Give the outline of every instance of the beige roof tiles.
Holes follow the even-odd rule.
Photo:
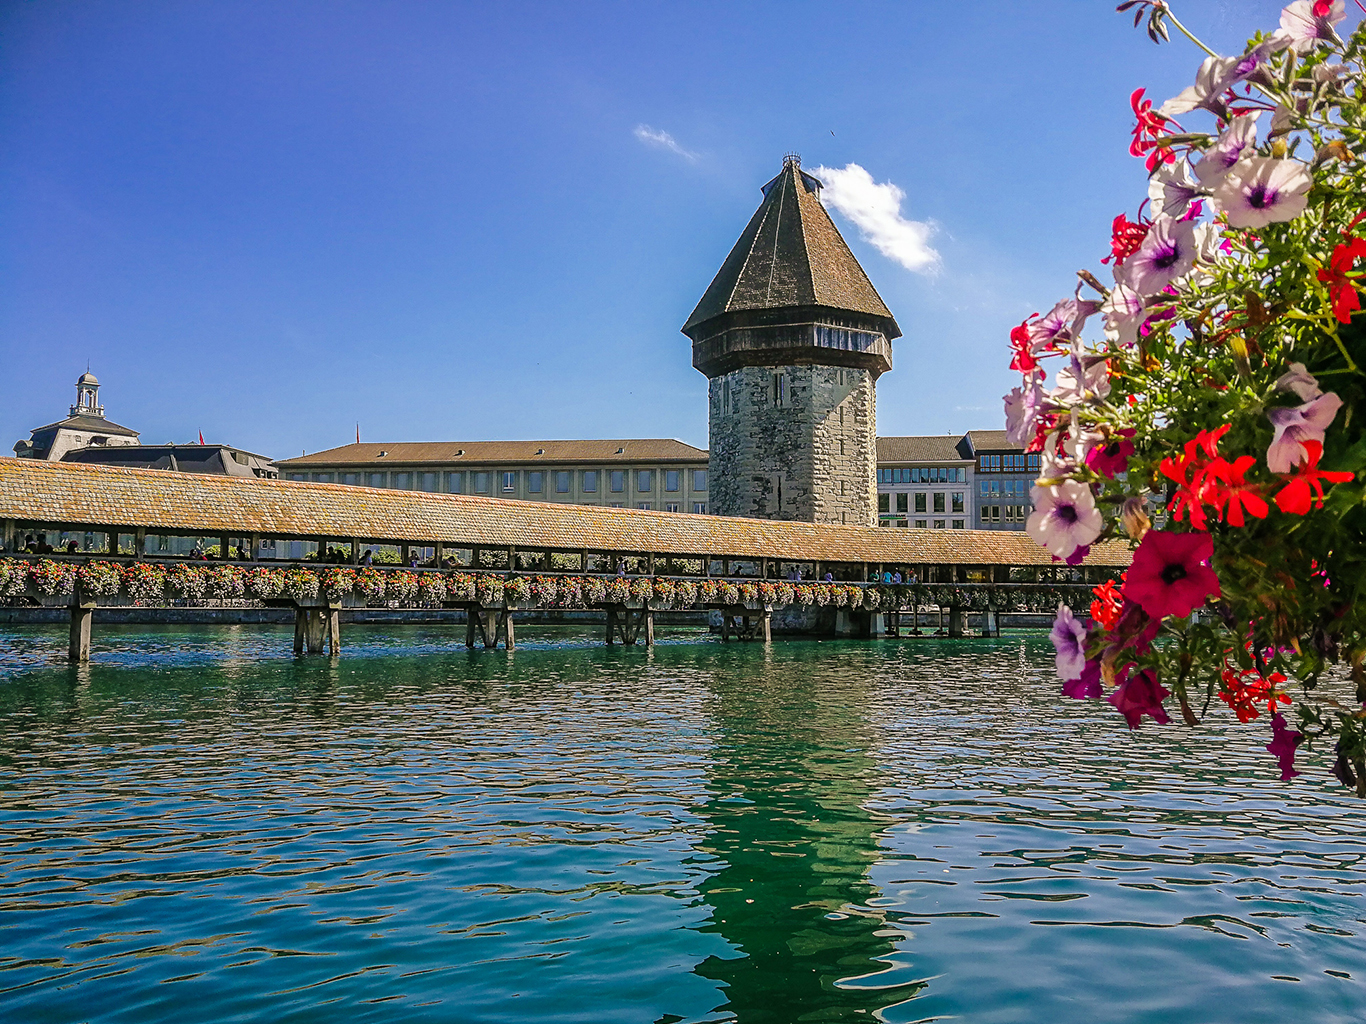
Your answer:
[[[145,528],[152,532],[347,538],[394,542],[439,542],[458,547],[514,547],[526,549],[587,550],[853,563],[999,565],[1048,565],[1052,557],[1022,533],[863,528],[558,504],[324,484],[213,476],[2,458],[0,462],[0,518],[27,523],[87,527]],[[1127,545],[1113,542],[1095,547],[1086,564],[1124,566],[1131,556]]]

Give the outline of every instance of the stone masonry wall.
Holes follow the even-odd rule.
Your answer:
[[[709,511],[722,515],[867,526],[874,524],[876,513],[876,458],[875,381],[867,370],[808,366],[744,367],[709,381],[710,460]],[[782,386],[775,386],[775,376],[782,378]]]

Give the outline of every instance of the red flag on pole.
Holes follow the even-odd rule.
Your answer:
[[[205,444],[204,439],[202,433],[202,429],[199,433],[199,437],[198,442],[201,446]]]
[[[356,428],[356,443],[358,444],[360,443],[360,439],[359,426],[357,421]]]

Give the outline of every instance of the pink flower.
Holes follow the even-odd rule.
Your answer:
[[[1102,306],[1101,312],[1105,320],[1105,329],[1107,337],[1126,347],[1136,343],[1139,329],[1145,320],[1145,299],[1131,288],[1123,284],[1116,284]]]
[[[1060,601],[1056,619],[1049,636],[1056,650],[1055,666],[1059,677],[1064,680],[1080,679],[1086,663],[1086,658],[1084,649],[1087,633],[1085,625],[1075,618],[1071,610]]]
[[[1292,220],[1303,212],[1307,203],[1306,194],[1314,182],[1307,165],[1297,160],[1266,157],[1253,157],[1242,161],[1229,171],[1215,190],[1212,197],[1217,206],[1226,215],[1229,226],[1236,228],[1259,228],[1271,223]]]
[[[1293,46],[1298,52],[1306,52],[1314,48],[1318,42],[1336,38],[1331,26],[1345,19],[1345,0],[1297,0],[1283,9],[1280,20],[1280,28],[1272,37],[1276,44]]]
[[[1035,354],[1060,348],[1062,343],[1069,341],[1072,336],[1072,324],[1078,314],[1078,301],[1075,299],[1061,300],[1044,316],[1028,325]]]
[[[1176,533],[1152,529],[1148,531],[1134,555],[1123,590],[1126,599],[1137,603],[1155,621],[1168,615],[1187,616],[1210,596],[1220,596],[1221,590],[1217,575],[1208,565],[1213,553],[1213,540],[1208,533]]]
[[[1144,296],[1155,294],[1183,277],[1192,269],[1196,253],[1193,222],[1179,221],[1167,216],[1158,216],[1153,222],[1141,245],[1115,272],[1116,280]]]
[[[1290,730],[1282,713],[1278,712],[1272,716],[1273,741],[1264,748],[1278,759],[1282,781],[1287,781],[1301,773],[1293,768],[1297,746],[1305,739],[1301,732]]]
[[[1317,379],[1307,371],[1303,363],[1289,363],[1289,371],[1276,380],[1274,386],[1276,390],[1294,392],[1302,402],[1310,402],[1322,395]]]
[[[1211,188],[1217,185],[1238,162],[1244,154],[1255,151],[1257,112],[1234,118],[1232,122],[1196,164],[1195,174],[1202,184]]]
[[[1158,169],[1149,182],[1149,199],[1153,206],[1161,214],[1174,217],[1182,217],[1200,194],[1199,184],[1191,177],[1190,171],[1185,162],[1181,161]]]
[[[1160,724],[1167,724],[1169,719],[1162,705],[1163,700],[1170,692],[1160,685],[1154,672],[1148,669],[1126,677],[1107,699],[1125,718],[1131,729],[1138,729],[1142,716],[1147,715]]]
[[[1065,680],[1062,689],[1063,695],[1076,699],[1099,698],[1102,694],[1100,662],[1096,660],[1086,662],[1078,679]]]
[[[1128,458],[1134,453],[1135,449],[1132,439],[1136,433],[1135,429],[1124,429],[1117,432],[1105,445],[1093,447],[1088,451],[1085,461],[1087,466],[1100,475],[1112,478],[1127,470]]]
[[[1037,378],[1029,377],[1023,388],[1017,387],[1003,397],[1005,410],[1007,438],[1014,443],[1024,445],[1033,439],[1043,403],[1043,392]]]
[[[1266,414],[1275,429],[1272,442],[1267,451],[1267,466],[1272,473],[1289,474],[1308,457],[1305,441],[1315,441],[1322,445],[1326,431],[1343,402],[1334,392],[1325,393],[1297,408],[1278,407],[1268,410]]]
[[[1075,481],[1065,481],[1055,486],[1043,487],[1036,485],[1031,488],[1031,496],[1035,507],[1026,524],[1026,532],[1039,544],[1059,558],[1067,558],[1080,546],[1090,544],[1098,538],[1104,527],[1104,518],[1096,506],[1089,486]]]

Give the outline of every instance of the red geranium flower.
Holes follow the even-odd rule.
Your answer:
[[[1355,473],[1343,471],[1322,471],[1317,468],[1322,454],[1322,443],[1314,440],[1301,441],[1307,455],[1306,460],[1300,464],[1294,477],[1275,497],[1275,503],[1281,511],[1289,514],[1304,515],[1313,507],[1322,508],[1324,499],[1323,482],[1347,482],[1354,479]]]
[[[1134,91],[1131,96],[1131,105],[1136,119],[1130,150],[1132,156],[1143,156],[1148,150],[1152,150],[1144,164],[1150,173],[1154,170],[1159,162],[1166,163],[1173,163],[1175,158],[1170,147],[1158,145],[1158,139],[1165,129],[1167,118],[1152,111],[1152,101],[1143,98],[1145,89],[1141,88]]]
[[[1265,518],[1269,512],[1269,506],[1260,494],[1258,485],[1246,483],[1245,473],[1257,462],[1254,456],[1240,456],[1231,463],[1222,458],[1216,458],[1209,465],[1205,474],[1207,501],[1214,506],[1221,519],[1225,519],[1231,525],[1240,528],[1245,525],[1244,512],[1258,518]]]
[[[1106,581],[1103,585],[1094,587],[1092,592],[1096,599],[1090,605],[1090,617],[1103,629],[1108,632],[1114,629],[1118,623],[1122,606],[1122,593],[1113,581]]]
[[[1009,367],[1027,375],[1032,373],[1039,365],[1033,353],[1030,327],[1031,321],[1040,315],[1036,313],[1011,330],[1010,335],[1011,347],[1015,354]]]
[[[1328,285],[1334,313],[1339,322],[1350,323],[1352,313],[1361,308],[1355,277],[1351,277],[1356,259],[1366,255],[1366,239],[1349,237],[1335,248],[1328,267],[1322,268],[1317,273],[1318,279]]]
[[[1121,213],[1114,218],[1112,226],[1111,254],[1101,259],[1102,264],[1107,264],[1112,260],[1120,264],[1141,246],[1151,225],[1149,221],[1129,221],[1125,214]]]
[[[1149,530],[1135,553],[1123,590],[1124,596],[1140,605],[1156,621],[1168,615],[1187,616],[1210,596],[1221,596],[1219,579],[1208,564],[1213,552],[1213,539],[1206,534]]]

